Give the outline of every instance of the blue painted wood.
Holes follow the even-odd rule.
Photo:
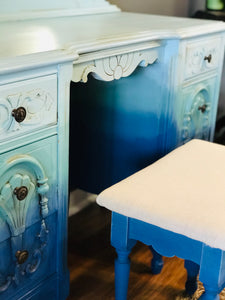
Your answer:
[[[128,77],[123,78],[109,82],[98,81],[90,76],[87,83],[72,83],[71,96],[71,113],[70,151],[72,155],[70,159],[71,171],[71,186],[81,188],[90,192],[97,193],[155,161],[166,153],[165,149],[166,139],[167,136],[176,136],[176,127],[172,126],[167,128],[169,118],[168,111],[169,103],[174,96],[173,91],[168,85],[168,80],[172,80],[172,76],[169,67],[173,69],[173,63],[170,56],[178,51],[178,42],[172,40],[165,43],[160,49],[160,59],[153,64],[145,68],[139,67]],[[170,123],[174,120],[170,118]]]
[[[3,129],[4,137],[1,136],[0,153],[0,299],[66,299],[69,290],[69,273],[67,268],[67,216],[68,216],[69,81],[78,79],[79,82],[86,72],[93,71],[95,76],[107,75],[107,67],[113,71],[113,79],[126,75],[120,63],[124,64],[124,60],[133,55],[142,59],[142,48],[154,47],[158,58],[154,64],[144,69],[138,67],[130,77],[107,83],[90,79],[87,85],[81,83],[72,87],[71,103],[75,105],[70,116],[74,125],[70,142],[77,141],[71,153],[76,158],[74,166],[70,165],[75,184],[90,191],[97,192],[154,161],[182,142],[183,127],[193,126],[182,121],[191,110],[191,120],[196,119],[196,111],[192,114],[192,97],[189,98],[190,90],[202,88],[202,95],[210,95],[206,100],[214,104],[214,114],[207,125],[212,136],[221,67],[218,66],[217,59],[222,61],[223,43],[219,32],[225,29],[218,23],[211,32],[218,33],[216,47],[212,49],[217,58],[215,66],[207,66],[200,59],[196,67],[196,58],[204,57],[204,51],[211,50],[211,41],[206,41],[208,27],[188,20],[188,26],[178,26],[184,22],[173,19],[171,21],[160,17],[163,22],[158,22],[158,17],[130,16],[128,14],[108,16],[111,21],[108,24],[104,15],[92,31],[93,18],[75,21],[61,20],[65,26],[75,28],[83,22],[84,27],[91,27],[86,37],[74,30],[56,30],[63,27],[54,21],[54,27],[47,21],[44,31],[37,26],[38,21],[29,22],[33,39],[27,41],[26,23],[5,24],[3,30],[15,33],[12,39],[11,35],[4,35],[1,52],[1,129]],[[127,255],[137,238],[128,235],[144,225],[134,224],[130,220],[119,217],[112,222],[118,237],[117,225],[122,223],[119,241],[111,235],[120,257],[116,263],[119,274],[124,273],[122,277],[126,278],[130,267]],[[29,125],[25,131],[19,130],[20,126],[12,115],[15,103],[29,102]],[[14,188],[24,186],[29,189],[25,202],[17,202]],[[155,240],[159,230],[152,227],[152,239],[146,243],[154,245],[156,251],[165,249]],[[19,264],[14,254],[18,251],[27,250],[29,254],[26,262]],[[186,53],[188,53],[189,42],[198,43],[194,46],[196,52],[186,61]],[[132,71],[141,62],[136,60],[125,63],[126,67]],[[196,252],[193,260],[197,263],[201,254],[200,245],[195,242]],[[10,8],[17,13],[19,6],[5,5],[5,14]],[[177,241],[187,243],[185,238],[172,235]],[[99,0],[100,7],[108,7],[107,1]],[[175,248],[167,249],[167,255],[173,255]],[[45,2],[31,1],[40,8]],[[43,116],[42,105],[47,105],[47,112]],[[100,68],[94,65],[101,59],[103,63]],[[122,286],[127,286],[128,279],[124,279]],[[79,1],[68,0],[67,3],[78,3]],[[182,253],[183,249],[180,244],[178,253]],[[26,6],[26,0],[23,1],[21,9]],[[190,78],[182,74],[193,73]],[[54,103],[52,113],[48,108]],[[13,41],[20,41],[14,48]],[[123,63],[118,58],[122,53]],[[110,25],[118,20],[117,26]],[[52,43],[46,43],[46,36]],[[72,76],[73,61],[74,63],[74,73]],[[85,1],[92,4],[97,1]],[[136,19],[140,25],[136,28]],[[134,27],[129,20],[134,20]],[[215,94],[211,87],[215,86]],[[197,31],[189,30],[194,27]],[[28,10],[32,5],[30,1]]]
[[[126,300],[127,296],[127,292],[129,279],[130,264],[130,260],[128,256],[132,248],[136,244],[136,240],[130,239],[128,238],[129,224],[129,218],[122,216],[118,214],[112,214],[112,218],[111,225],[113,229],[111,232],[111,240],[112,244],[116,249],[118,256],[115,260],[115,295],[116,299]]]
[[[179,43],[175,39],[165,42],[160,48],[159,59],[152,65],[145,68],[137,67],[133,74],[117,81],[107,82],[98,81],[90,75],[87,83],[71,83],[71,133],[70,144],[71,186],[80,188],[90,192],[97,193],[152,163],[178,146],[194,138],[199,138],[212,141],[214,130],[219,89],[219,74],[197,80],[193,79],[181,86],[181,74],[177,74],[177,62],[174,57],[178,52]],[[198,108],[205,105],[206,109],[202,111]]]
[[[118,299],[124,300],[127,299],[127,294],[129,278],[130,266],[130,260],[128,256],[130,252],[128,249],[128,251],[120,250],[117,249],[117,258],[115,261],[115,298]]]
[[[224,288],[225,284],[225,269],[224,271],[225,263],[225,255],[223,250],[217,249],[212,248],[206,245],[203,245],[202,262],[202,267],[200,268],[199,279],[205,283],[206,294],[209,294],[208,298],[206,297],[205,299],[212,299],[209,297],[212,297],[217,294]]]
[[[147,223],[112,212],[111,237],[111,244],[115,247],[118,254],[118,259],[115,266],[116,270],[115,274],[116,290],[116,300],[126,299],[127,291],[127,283],[129,279],[129,263],[127,257],[130,250],[133,245],[137,240],[151,246],[161,255],[167,256],[171,257],[175,255],[178,257],[185,259],[185,267],[188,273],[186,285],[186,291],[190,296],[196,291],[196,281],[197,275],[200,269],[199,278],[202,282],[206,291],[200,299],[207,300],[215,300],[219,299],[219,294],[225,285],[225,252],[219,249],[212,248],[199,241],[194,240],[185,236],[175,233]]]
[[[57,178],[57,173],[52,171],[57,164],[57,138],[55,134],[54,136],[8,152],[0,156],[1,169],[0,174],[0,216],[1,220],[0,235],[0,299],[8,300],[15,299],[27,299],[24,295],[31,292],[31,290],[35,290],[37,295],[36,299],[40,299],[38,295],[40,293],[42,282],[58,273],[58,251],[56,250],[59,239],[58,232],[60,224],[59,219],[59,213],[57,213],[57,189],[55,189]],[[56,287],[54,289],[55,299],[65,299],[68,292],[68,276],[58,276]],[[24,186],[28,189],[28,193],[24,200],[19,201],[14,192],[15,188],[21,187]],[[29,253],[26,261],[20,264],[16,256],[16,252],[25,250]],[[50,295],[53,295],[50,285],[45,291],[43,299],[49,299]]]

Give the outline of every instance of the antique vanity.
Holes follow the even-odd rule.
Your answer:
[[[66,299],[69,292],[69,273],[67,267],[68,170],[70,84],[71,86],[71,125],[75,131],[80,128],[87,139],[89,130],[94,129],[94,136],[90,135],[91,151],[80,156],[81,162],[76,171],[82,179],[82,169],[89,166],[82,161],[88,157],[99,163],[102,156],[101,174],[95,176],[97,165],[93,163],[93,168],[89,168],[89,172],[101,182],[108,170],[109,175],[103,185],[98,185],[96,191],[120,178],[118,166],[122,166],[122,177],[140,167],[132,164],[132,148],[137,153],[135,157],[148,156],[149,162],[194,137],[212,140],[214,130],[224,51],[224,40],[225,24],[217,22],[123,13],[116,7],[103,0],[80,0],[54,1],[54,7],[52,1],[0,0],[1,7],[0,24],[0,225],[0,299]],[[77,140],[70,141],[79,149],[79,131]],[[122,156],[118,150],[122,146],[125,150]],[[97,149],[92,145],[95,137]],[[81,104],[86,98],[86,108]],[[104,152],[111,153],[106,158]]]

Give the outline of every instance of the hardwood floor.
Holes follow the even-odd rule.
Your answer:
[[[68,260],[70,272],[70,295],[68,300],[99,300],[103,300],[114,299],[114,263],[115,254],[114,250],[110,245],[110,213],[106,210],[93,203],[85,209],[69,218]],[[133,249],[131,256],[131,268],[129,286],[128,299],[153,300],[173,300],[183,290],[186,277],[186,272],[183,266],[183,260],[176,258],[165,258],[165,264],[162,272],[158,275],[152,275],[149,271],[151,256],[147,246],[138,243]]]

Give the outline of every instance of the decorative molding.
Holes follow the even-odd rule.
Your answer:
[[[24,175],[16,173],[5,183],[1,189],[0,194],[0,213],[6,221],[10,229],[12,236],[16,236],[23,233],[25,229],[25,226],[27,211],[29,207],[30,201],[33,195],[35,188],[35,186],[31,179],[28,175]],[[22,186],[26,186],[28,193],[25,199],[20,202],[14,192],[15,189]]]
[[[91,73],[93,77],[99,80],[108,81],[117,80],[123,77],[126,77],[132,74],[137,67],[138,66],[146,67],[150,64],[153,64],[158,58],[158,52],[153,50],[144,50],[146,51],[141,51],[124,54],[112,56],[106,58],[90,61],[86,63],[76,64],[74,66],[73,78],[71,79],[75,82],[81,81],[86,83],[88,79],[88,75]]]
[[[196,138],[208,139],[209,130],[210,124],[210,117],[209,117],[211,110],[211,106],[210,104],[204,96],[204,92],[202,89],[194,98],[194,100],[190,110],[189,111],[184,113],[182,131],[181,130],[182,143],[185,143],[195,137]],[[205,104],[206,104],[206,108],[204,112],[200,112],[199,107]],[[200,128],[200,135],[199,137],[196,133]],[[201,118],[198,117],[201,116]]]
[[[2,174],[6,174],[8,170],[17,169],[17,165],[21,165],[31,170],[35,174],[36,180],[32,178],[27,174],[22,174],[17,172],[9,178],[7,180],[0,188],[0,214],[6,221],[13,237],[20,235],[24,232],[25,228],[26,216],[29,205],[34,192],[36,190],[39,196],[39,200],[40,210],[41,219],[45,219],[48,214],[48,199],[46,195],[49,190],[48,179],[45,175],[44,169],[36,159],[30,156],[26,155],[18,155],[10,160],[4,169]],[[18,200],[17,196],[14,191],[19,187],[27,187],[27,195],[22,201]]]
[[[45,196],[49,189],[47,182],[48,180],[45,175],[44,170],[37,160],[29,156],[21,155],[14,159],[14,157],[7,165],[7,167],[2,174],[6,174],[7,170],[11,170],[18,165],[22,165],[32,170],[35,175],[36,180],[24,172],[17,172],[13,175],[1,186],[0,193],[0,215],[7,224],[11,233],[11,260],[14,265],[14,274],[6,276],[0,273],[0,292],[6,291],[13,281],[17,285],[19,285],[23,277],[36,272],[40,265],[48,240],[48,236],[49,232],[46,225],[45,219],[48,214],[48,198]],[[37,243],[33,243],[40,246],[34,249],[28,249],[31,253],[23,249],[27,247],[24,245],[23,234],[26,228],[26,219],[27,213],[31,200],[33,197],[35,189],[39,196],[40,216],[41,222],[40,227],[40,231],[36,236]],[[19,261],[15,254],[19,252],[27,252],[27,257],[24,262]],[[20,199],[16,191],[16,190],[22,186],[27,192]]]
[[[40,244],[40,247],[34,250],[33,255],[32,253],[32,258],[31,262],[28,263],[25,270],[25,273],[30,274],[35,273],[38,268],[41,262],[42,256],[44,251],[47,244],[49,231],[44,220],[41,221],[41,226],[40,233],[35,237],[39,240]]]
[[[4,98],[0,98],[0,140],[4,139],[10,134],[20,131],[24,131],[51,123],[56,122],[56,105],[54,100],[50,93],[45,91],[41,89],[35,89],[27,92],[10,95]],[[19,124],[12,115],[12,111],[19,107],[24,107],[26,111],[26,117],[24,121]]]
[[[42,178],[38,180],[37,181],[37,187],[38,185],[37,192],[39,193],[40,197],[40,203],[39,201],[40,207],[40,212],[43,219],[48,216],[48,198],[46,196],[47,191],[48,193],[49,187],[47,183],[48,179],[49,178]]]
[[[46,226],[46,224],[44,220],[42,220],[41,225],[40,231],[36,236],[36,237],[39,242],[39,247],[35,249],[34,249],[32,253],[29,253],[28,262],[28,263],[19,264],[16,260],[14,268],[14,273],[13,275],[9,275],[5,277],[1,274],[0,275],[0,293],[6,291],[13,282],[17,285],[19,285],[22,280],[23,276],[28,276],[36,272],[38,269],[41,263],[42,258],[47,245],[49,232]],[[16,253],[12,253],[14,254],[13,261]],[[21,239],[21,235],[17,238]]]

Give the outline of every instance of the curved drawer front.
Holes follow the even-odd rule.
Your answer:
[[[205,41],[199,41],[191,43],[188,44],[186,48],[186,60],[185,65],[186,63],[185,74],[185,79],[187,79],[191,77],[208,71],[217,68],[219,64],[219,60],[221,56],[220,49],[221,43],[221,39],[219,38],[212,38]]]
[[[183,95],[181,103],[182,107],[179,113],[181,134],[180,135],[180,144],[183,144],[194,138],[200,139],[209,140],[210,136],[211,129],[213,126],[213,117],[215,109],[213,103],[215,96],[215,89],[217,76],[211,78],[187,87],[183,88]]]
[[[57,123],[57,78],[56,74],[51,75],[9,84],[0,86],[0,141],[1,141],[36,130],[40,128],[46,127]]]
[[[0,264],[0,299],[8,299],[8,294],[12,296],[11,292],[16,292],[20,289],[55,272],[56,268],[56,259],[50,260],[49,257],[55,257],[54,250],[56,236],[57,212],[56,214],[57,204],[57,136],[53,136],[48,138],[14,150],[0,156]],[[50,261],[55,263],[50,265]]]
[[[36,285],[55,273],[57,269],[57,253],[56,249],[57,231],[57,213],[55,213],[46,218],[44,222],[40,221],[27,228],[23,234],[15,237],[12,237],[0,243],[0,300],[22,299],[17,294],[24,294],[31,289],[31,287]]]
[[[8,235],[14,236],[23,233],[26,228],[44,218],[55,211],[57,207],[57,150],[56,146],[57,142],[57,136],[53,136],[38,142],[16,149],[0,156],[0,167],[1,165],[0,175],[0,242],[10,236]],[[5,231],[3,228],[3,223],[5,223]]]

